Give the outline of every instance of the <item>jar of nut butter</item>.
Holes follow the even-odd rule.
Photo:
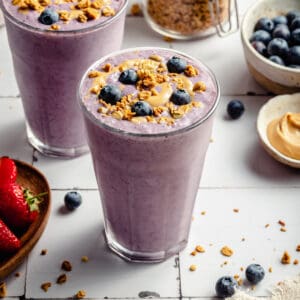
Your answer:
[[[178,39],[190,39],[206,37],[216,33],[222,37],[226,36],[236,31],[239,26],[239,20],[238,15],[237,0],[143,0],[143,13],[149,25],[157,32],[167,37]]]

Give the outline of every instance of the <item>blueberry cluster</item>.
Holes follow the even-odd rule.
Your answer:
[[[220,278],[219,278],[216,284],[215,289],[218,296],[219,297],[225,298],[226,297],[230,297],[234,295],[237,287],[238,285],[237,281],[232,277],[230,276],[224,276]],[[258,264],[252,264],[247,267],[247,268],[245,272],[246,277],[250,284],[257,284],[261,281],[262,281],[265,275],[265,272],[262,266]]]
[[[99,95],[99,99],[101,99],[110,104],[115,105],[122,99],[122,93],[120,88],[117,85],[109,84],[102,88]],[[185,71],[187,65],[186,61],[178,57],[174,56],[168,60],[167,65],[168,71],[171,73],[177,73],[179,74]],[[187,104],[191,102],[191,98],[189,93],[185,90],[181,89],[177,89],[171,94],[170,101],[177,105],[183,105]],[[145,101],[139,100],[133,105],[131,109],[135,114],[137,116],[150,116],[153,114],[153,110],[150,104]],[[132,69],[128,69],[120,73],[119,81],[124,84],[129,84],[134,85],[139,81],[138,75],[136,70]]]
[[[255,26],[254,32],[249,40],[256,51],[271,61],[280,65],[298,69],[300,68],[300,11],[291,11],[284,15],[278,16],[272,19],[265,17],[258,20]]]

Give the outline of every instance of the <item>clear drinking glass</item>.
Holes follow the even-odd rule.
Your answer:
[[[4,14],[9,43],[13,61],[15,74],[22,100],[25,115],[28,140],[32,146],[45,155],[68,158],[78,156],[88,151],[83,120],[77,101],[76,93],[81,76],[86,69],[92,62],[109,53],[120,49],[123,37],[127,0],[124,0],[121,9],[111,18],[94,26],[73,30],[60,30],[56,31],[37,28],[21,22],[9,13],[6,7],[5,0],[0,0],[0,6]]]
[[[79,90],[79,99],[85,122],[90,149],[104,213],[105,232],[108,246],[120,256],[130,261],[147,262],[156,262],[161,261],[177,253],[187,245],[194,204],[198,189],[206,152],[208,147],[212,129],[214,112],[219,100],[219,86],[212,72],[200,62],[182,53],[168,49],[156,48],[135,48],[114,53],[96,62],[83,77]],[[166,50],[171,56],[178,55],[192,61],[201,68],[201,72],[206,72],[211,79],[213,90],[213,97],[210,108],[204,116],[188,126],[183,127],[170,132],[146,133],[136,133],[121,129],[122,125],[111,126],[101,121],[92,113],[90,105],[85,105],[87,86],[85,82],[89,71],[115,57],[130,54],[138,55],[139,51],[147,51],[151,49],[156,54]]]

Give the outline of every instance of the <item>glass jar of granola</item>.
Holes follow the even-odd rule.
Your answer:
[[[189,39],[205,37],[216,33],[222,37],[227,35],[237,30],[239,25],[237,4],[237,0],[143,0],[143,13],[148,23],[154,30],[163,35],[171,38],[180,39]]]

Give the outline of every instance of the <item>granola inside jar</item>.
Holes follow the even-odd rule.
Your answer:
[[[238,26],[237,4],[235,0],[144,0],[143,10],[146,20],[153,29],[162,35],[177,39],[190,39],[199,37],[203,37],[217,33],[221,36],[226,35],[234,30],[232,27],[231,18],[231,13],[235,13],[237,21],[235,25]]]

